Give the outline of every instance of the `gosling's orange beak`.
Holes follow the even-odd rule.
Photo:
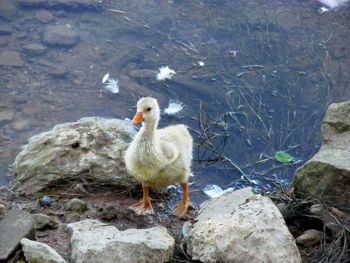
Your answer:
[[[136,112],[136,113],[132,120],[132,124],[134,124],[134,125],[139,123],[142,122],[144,118],[143,119],[143,115],[142,112]]]

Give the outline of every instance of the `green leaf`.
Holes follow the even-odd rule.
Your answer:
[[[282,163],[289,163],[293,161],[294,159],[291,155],[284,151],[277,151],[274,156],[274,158],[278,161]]]

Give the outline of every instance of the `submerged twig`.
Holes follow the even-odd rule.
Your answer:
[[[227,132],[227,118],[231,113],[223,114],[216,120],[211,120],[208,114],[205,109],[202,101],[200,101],[199,110],[199,116],[198,121],[200,132],[199,141],[200,139],[199,146],[197,152],[198,157],[200,162],[215,162],[224,161],[228,163],[235,169],[239,172],[244,179],[249,180],[241,168],[236,164],[229,158],[224,154],[224,149],[229,135]],[[214,142],[215,138],[219,138],[219,142]],[[204,151],[201,153],[201,149]]]
[[[109,11],[114,13],[123,15],[127,14],[127,13],[121,10],[115,9],[106,9]]]
[[[260,69],[266,67],[264,65],[252,64],[253,65],[249,65],[241,66],[241,68],[246,69]]]

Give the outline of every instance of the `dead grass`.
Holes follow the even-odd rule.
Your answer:
[[[350,234],[350,207],[336,207],[336,204],[331,203],[319,198],[314,198],[308,197],[298,194],[289,193],[284,189],[280,190],[270,194],[269,195],[277,205],[285,204],[285,208],[282,213],[291,232],[296,237],[306,230],[309,229],[316,229],[323,232],[323,237],[320,244],[312,248],[298,247],[303,259],[303,262],[314,263],[345,263],[350,262],[350,246],[349,242]],[[320,204],[323,208],[323,213],[320,215],[316,215],[310,214],[310,207],[315,204]]]

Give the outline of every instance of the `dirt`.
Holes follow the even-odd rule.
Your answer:
[[[140,193],[133,194],[109,192],[101,193],[88,194],[78,198],[88,203],[88,208],[86,212],[80,214],[66,210],[66,205],[72,197],[54,197],[54,202],[49,206],[44,206],[40,204],[40,198],[34,200],[21,197],[17,197],[9,193],[0,195],[0,202],[9,208],[18,207],[33,214],[42,213],[57,219],[60,223],[57,229],[50,229],[36,230],[36,241],[44,243],[50,246],[54,249],[68,262],[70,261],[70,254],[69,235],[65,230],[66,224],[86,219],[96,219],[114,226],[121,230],[125,230],[131,228],[143,229],[144,228],[149,228],[161,225],[167,228],[170,235],[174,237],[176,243],[174,257],[175,262],[186,260],[187,256],[181,252],[182,232],[182,227],[185,221],[194,218],[196,214],[195,208],[190,209],[188,215],[184,220],[171,215],[171,210],[169,202],[170,197],[166,195],[160,195],[155,193],[151,193],[153,198],[152,201],[155,215],[140,216],[127,207],[139,201]],[[15,262],[20,259],[25,261],[23,253],[19,252],[12,260]]]

